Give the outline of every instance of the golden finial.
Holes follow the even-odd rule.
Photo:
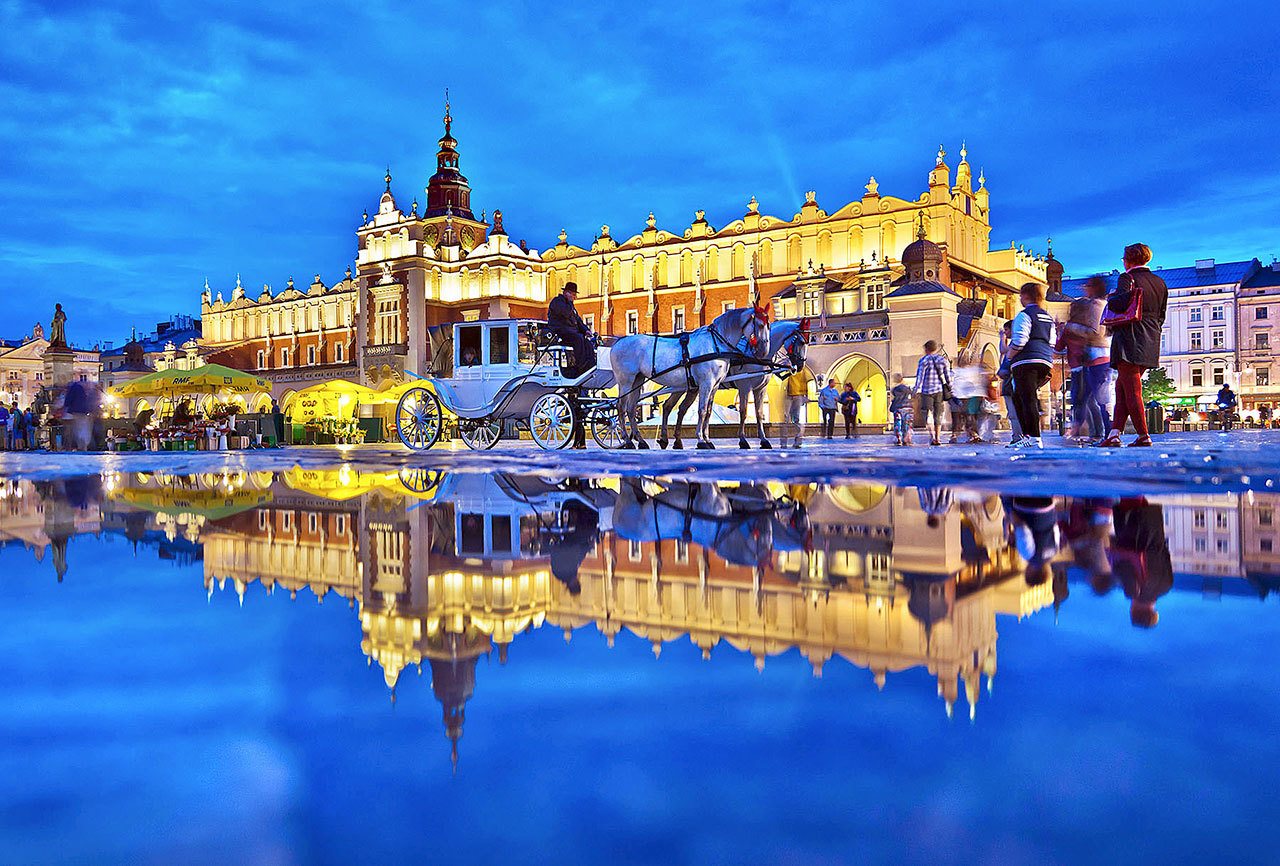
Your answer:
[[[926,238],[925,218],[923,209],[918,212],[918,217],[917,238],[921,240]]]
[[[386,193],[391,191],[390,187],[392,178],[390,170],[389,165],[388,165],[384,179],[386,186]]]
[[[946,155],[946,152],[943,145],[940,143],[938,150],[936,158],[936,165],[940,167],[944,164],[944,159]]]

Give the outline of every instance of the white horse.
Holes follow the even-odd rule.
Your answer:
[[[768,338],[768,316],[765,307],[731,309],[721,314],[709,325],[680,336],[630,335],[616,341],[610,352],[610,362],[619,391],[617,404],[621,423],[628,436],[623,448],[648,447],[639,430],[638,418],[642,387],[648,380],[664,386],[689,390],[690,384],[696,386],[699,403],[697,436],[699,449],[713,449],[708,430],[714,394],[728,373],[730,363],[744,354],[752,354]]]
[[[766,437],[763,421],[763,403],[768,379],[773,370],[764,364],[756,364],[746,361],[736,361],[730,365],[728,386],[738,391],[738,403],[740,419],[739,432],[739,447],[746,450],[750,447],[745,434],[748,395],[754,399],[758,438],[762,449],[773,447]],[[792,370],[799,370],[805,363],[809,331],[809,319],[778,322],[770,325],[768,344],[764,351],[755,354],[764,361],[778,361],[779,352],[786,356],[779,362],[789,365]],[[677,413],[676,433],[672,448],[683,449],[680,433],[683,420],[696,394],[690,391],[672,393],[663,404],[661,433],[658,442],[660,447],[667,448],[667,419],[676,403],[680,403]]]
[[[734,489],[723,488],[714,482],[672,481],[651,492],[646,491],[644,478],[624,478],[613,513],[613,528],[621,538],[642,542],[677,540],[695,544],[729,563],[761,568],[767,564],[773,548],[772,525],[775,504],[766,490],[743,498],[747,485]]]

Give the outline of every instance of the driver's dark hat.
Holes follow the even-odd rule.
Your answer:
[[[565,283],[563,288],[563,292],[578,294],[578,287],[575,281],[569,281]]]

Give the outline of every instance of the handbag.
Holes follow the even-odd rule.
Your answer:
[[[1138,321],[1142,318],[1142,290],[1132,281],[1129,288],[1130,296],[1129,302],[1125,310],[1117,312],[1112,309],[1109,299],[1101,320],[1101,326],[1110,329],[1129,326]]]

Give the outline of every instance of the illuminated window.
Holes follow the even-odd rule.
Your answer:
[[[281,366],[288,366],[290,359],[290,350],[287,348],[282,348],[280,352]]]
[[[1204,383],[1203,367],[1191,367],[1191,381],[1192,387],[1202,387]]]
[[[587,314],[582,317],[584,322],[588,328],[594,331],[595,327],[595,319],[594,314]]]
[[[1225,383],[1225,367],[1214,367],[1213,374],[1213,384],[1220,386]]]
[[[1219,529],[1226,529],[1228,525],[1228,519],[1226,514],[1220,512],[1215,515],[1215,526]]]
[[[1193,350],[1201,350],[1203,346],[1203,332],[1199,331],[1190,332],[1190,348]]]
[[[337,515],[335,523],[335,533],[338,535],[344,535],[346,532],[346,522],[347,520],[346,515]]]
[[[1197,307],[1190,310],[1190,323],[1201,323],[1203,319],[1202,309]]]
[[[334,360],[337,362],[343,362],[345,359],[345,345],[342,343],[336,343],[334,347]]]
[[[379,345],[395,344],[400,342],[400,307],[399,298],[378,301],[376,309],[375,330],[375,343]]]
[[[885,305],[884,297],[885,293],[885,283],[878,281],[868,285],[866,290],[865,311],[878,311],[884,309]]]
[[[260,369],[266,367],[266,354],[264,350],[257,350],[257,367]]]
[[[1223,321],[1225,317],[1224,312],[1224,305],[1214,305],[1211,309],[1211,321]]]
[[[631,310],[626,313],[626,327],[628,335],[639,334],[639,318],[638,311]]]
[[[1198,510],[1193,511],[1193,528],[1202,529],[1206,527],[1206,513],[1202,510]]]
[[[316,347],[313,345],[307,347],[307,365],[315,365],[316,361]]]
[[[629,540],[628,555],[631,562],[640,562],[642,559],[642,545],[640,541]]]
[[[684,563],[688,562],[689,556],[689,549],[688,542],[677,538],[675,546],[675,560],[679,563]]]
[[[1224,348],[1225,342],[1225,332],[1221,330],[1214,330],[1212,333],[1212,349],[1220,349]]]
[[[316,513],[312,512],[308,514],[308,531],[313,534],[318,531],[318,516]]]
[[[686,330],[685,315],[685,311],[683,307],[675,307],[672,312],[673,331],[680,334]]]
[[[1269,349],[1269,334],[1266,332],[1255,333],[1255,349],[1264,350]]]

